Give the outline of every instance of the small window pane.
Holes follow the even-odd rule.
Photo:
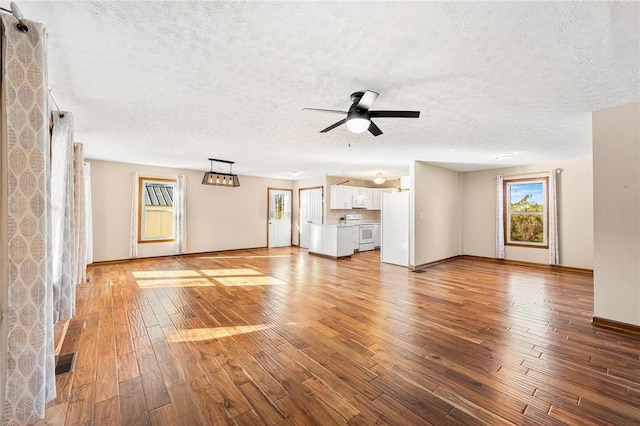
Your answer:
[[[139,242],[158,242],[173,241],[175,238],[175,214],[173,199],[173,195],[175,180],[144,178],[140,178],[140,213]]]
[[[510,195],[511,211],[534,212],[540,212],[544,211],[544,190],[542,182],[535,182],[537,183],[515,184],[510,184]]]
[[[543,217],[540,215],[535,215],[513,214],[511,217],[510,240],[513,242],[544,243],[544,230]]]

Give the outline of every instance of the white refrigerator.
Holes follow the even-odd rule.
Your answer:
[[[409,191],[404,192],[386,193],[382,193],[381,226],[381,260],[382,262],[405,266],[409,266]]]

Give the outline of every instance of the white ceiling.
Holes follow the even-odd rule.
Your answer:
[[[26,19],[42,22],[48,30],[49,83],[61,108],[75,113],[75,139],[84,143],[87,158],[204,170],[209,169],[208,157],[235,160],[234,173],[291,179],[290,171],[301,171],[299,179],[328,174],[367,178],[381,170],[388,178],[405,175],[412,160],[431,162],[462,171],[545,162],[591,156],[591,111],[640,100],[640,2],[211,2],[17,1]],[[301,110],[305,107],[347,110],[351,92],[371,89],[381,94],[372,109],[421,110],[420,119],[383,118],[375,120],[384,135],[350,134],[344,125],[324,135],[317,132],[342,118],[338,115]],[[516,152],[512,160],[495,160],[495,153]]]

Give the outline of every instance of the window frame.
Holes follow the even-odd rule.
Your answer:
[[[177,237],[176,232],[176,216],[175,193],[177,183],[177,179],[168,178],[146,177],[140,176],[138,180],[138,232],[137,239],[139,244],[158,243],[175,242]],[[171,238],[160,237],[156,238],[145,237],[143,234],[145,223],[145,218],[146,206],[144,201],[145,197],[144,187],[145,183],[157,183],[164,184],[171,183],[173,187],[172,214],[172,234]]]
[[[510,246],[545,249],[549,248],[549,234],[548,230],[549,218],[549,209],[548,177],[537,177],[510,179],[504,179],[503,184],[503,222],[504,242],[505,246]],[[543,212],[512,212],[510,208],[511,204],[511,193],[510,189],[512,185],[525,184],[530,184],[532,183],[542,183],[543,189]],[[511,214],[518,214],[542,216],[543,220],[543,242],[539,243],[534,242],[512,241],[510,232],[511,224]]]

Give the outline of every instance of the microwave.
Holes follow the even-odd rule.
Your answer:
[[[368,197],[365,195],[354,195],[353,197],[352,204],[352,208],[355,209],[366,209],[369,207],[368,204]]]

